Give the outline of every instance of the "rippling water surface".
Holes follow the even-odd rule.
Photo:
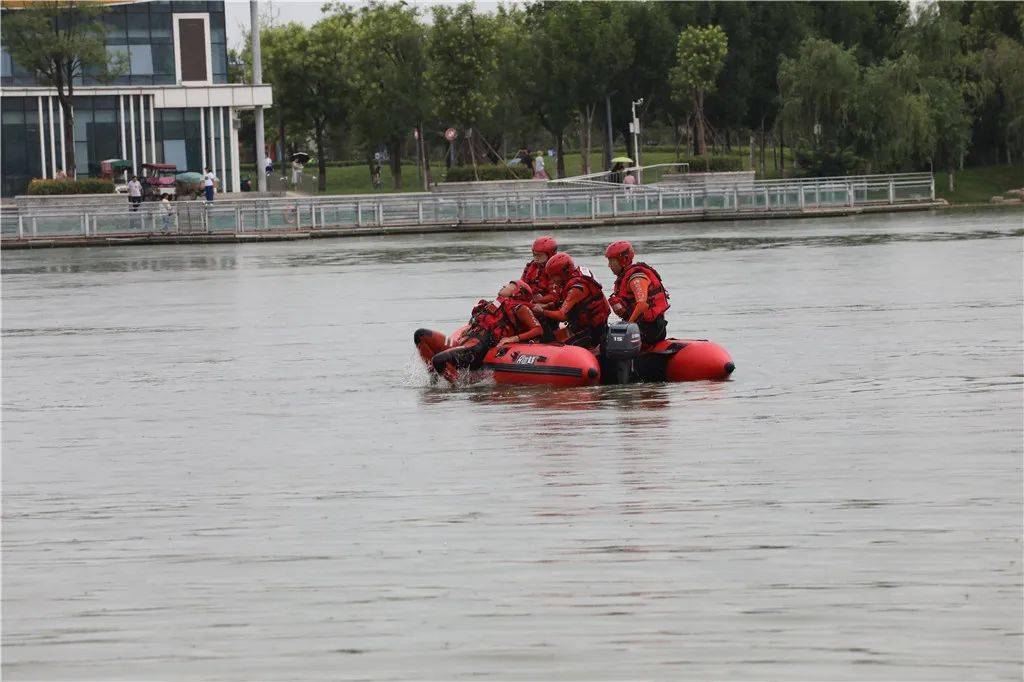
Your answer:
[[[410,335],[419,326],[453,330],[476,300],[520,273],[533,233],[432,235],[232,246],[103,248],[3,253],[3,672],[6,679],[230,679],[559,678],[940,680],[1022,678],[1022,212],[960,211],[842,219],[694,224],[559,232],[558,241],[611,285],[600,254],[610,240],[627,237],[663,275],[672,293],[670,332],[716,340],[730,350],[739,368],[731,382],[572,389],[431,386],[414,358]]]

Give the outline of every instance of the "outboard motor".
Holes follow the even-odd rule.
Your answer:
[[[639,356],[641,348],[641,335],[637,323],[618,322],[609,325],[609,329],[604,346],[604,360],[603,375],[606,383],[621,384],[629,383],[632,377],[634,360]]]

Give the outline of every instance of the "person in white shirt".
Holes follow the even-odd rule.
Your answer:
[[[133,176],[127,185],[130,208],[133,211],[137,210],[143,199],[142,185],[137,176]]]
[[[162,213],[162,228],[163,232],[169,232],[171,225],[171,204],[168,195],[164,194],[161,199],[160,205]]]
[[[210,167],[207,167],[204,176],[204,189],[206,201],[211,203],[214,199],[215,189],[215,185],[218,180]]]
[[[549,180],[549,177],[546,172],[543,157],[541,153],[538,153],[534,161],[534,173],[533,178],[538,179]]]
[[[273,161],[269,155],[265,157],[264,165],[266,174],[268,175],[272,174],[274,169],[274,165]]]

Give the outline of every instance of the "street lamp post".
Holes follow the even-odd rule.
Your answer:
[[[635,159],[634,164],[638,167],[641,165],[640,160],[639,135],[640,129],[639,121],[636,114],[636,107],[643,104],[645,99],[641,98],[632,102],[632,117],[630,126],[633,132],[634,150]],[[642,184],[641,172],[638,168],[637,175],[637,181]]]
[[[264,114],[263,107],[258,105],[255,109],[255,136],[256,156],[255,163],[258,192],[267,192],[267,176],[264,161],[266,153],[264,131]],[[252,80],[254,86],[262,84],[259,14],[258,0],[250,0],[252,60]]]

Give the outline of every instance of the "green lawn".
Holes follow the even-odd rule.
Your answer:
[[[1024,166],[994,165],[969,168],[954,173],[954,192],[948,191],[948,173],[938,171],[935,175],[935,183],[936,195],[954,204],[969,203],[988,203],[991,197],[1004,194],[1007,190],[1024,188]]]

